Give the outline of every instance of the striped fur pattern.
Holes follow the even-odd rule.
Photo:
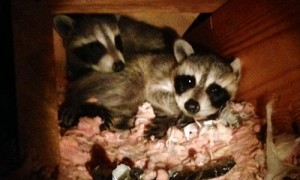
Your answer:
[[[152,53],[158,53],[165,52],[172,53],[174,40],[178,38],[178,35],[176,31],[168,27],[162,27],[162,28],[137,20],[125,15],[109,14],[67,14],[63,15],[56,15],[53,20],[54,26],[57,31],[61,36],[63,38],[67,56],[67,76],[69,80],[75,80],[80,78],[91,71],[108,72],[119,72],[124,69],[126,61],[137,54]]]
[[[103,128],[120,129],[129,129],[134,126],[134,116],[137,112],[138,106],[145,102],[149,102],[153,106],[156,117],[149,126],[145,134],[148,138],[153,135],[157,137],[161,137],[165,134],[168,127],[175,125],[181,127],[197,119],[205,119],[219,111],[219,110],[228,100],[233,98],[236,92],[239,76],[239,59],[230,64],[224,63],[221,58],[215,55],[199,55],[195,54],[190,44],[180,39],[175,42],[174,49],[174,55],[168,54],[146,54],[137,56],[135,60],[128,63],[124,71],[117,73],[103,73],[95,72],[71,84],[65,100],[61,106],[59,113],[61,124],[68,127],[76,124],[80,116],[92,116],[100,115],[105,121]],[[97,99],[92,103],[86,103],[89,98]]]
[[[227,64],[221,61],[220,62],[220,58],[214,55],[208,55],[202,56],[199,60],[199,57],[193,55],[189,57],[189,61],[185,61],[181,64],[176,73],[175,84],[176,96],[175,94],[176,103],[185,114],[192,116],[198,119],[202,119],[214,114],[229,100],[234,98],[238,87],[240,68],[239,59],[234,60],[231,64]]]
[[[87,15],[77,14],[72,14],[68,15],[56,15],[54,18],[54,27],[63,39],[67,57],[67,76],[69,80],[75,80],[81,77],[90,71],[109,72],[118,72],[123,70],[125,65],[125,60],[122,51],[123,51],[121,38],[116,16],[112,14],[91,14]]]

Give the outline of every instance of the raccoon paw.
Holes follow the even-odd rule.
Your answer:
[[[114,127],[118,129],[125,130],[133,128],[135,124],[135,119],[131,117],[129,117],[123,116],[125,117],[121,117],[117,118],[117,117],[111,120]]]
[[[111,120],[111,116],[108,110],[104,107],[99,104],[95,103],[85,103],[81,105],[80,108],[78,115],[78,117],[88,117],[93,118],[98,116],[102,118],[104,122],[104,125],[103,123],[102,128],[106,129],[109,128]]]
[[[144,137],[148,139],[152,136],[159,139],[166,135],[168,128],[176,124],[174,123],[176,122],[174,118],[161,117],[157,117],[151,121],[153,122],[146,126],[146,129],[144,133]]]
[[[74,126],[78,124],[78,118],[77,111],[73,108],[71,107],[61,106],[58,112],[59,125],[62,127],[67,128]]]
[[[182,116],[177,119],[176,126],[178,128],[182,128],[191,123],[195,122],[195,120],[193,118],[184,116],[183,114]]]

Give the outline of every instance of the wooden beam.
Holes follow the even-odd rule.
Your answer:
[[[232,0],[226,4],[215,12],[212,16],[186,33],[184,36],[187,40],[195,44],[200,44],[208,47],[220,53],[225,56],[236,56],[240,58],[242,62],[242,77],[237,98],[251,101],[256,104],[259,111],[263,114],[265,104],[271,95],[278,97],[275,113],[273,118],[275,125],[284,124],[289,127],[292,120],[296,120],[300,125],[300,101],[299,97],[300,87],[299,83],[300,75],[300,53],[299,49],[300,45],[300,0],[294,0],[285,1],[279,0],[263,0],[259,1],[239,0]],[[283,132],[288,129],[282,128]]]
[[[80,13],[106,13],[110,12],[117,13],[126,13],[149,12],[191,12],[195,13],[206,12],[213,12],[224,4],[228,0],[183,0],[122,0],[92,0],[88,1],[84,0],[51,0],[47,1],[52,8],[54,12],[61,13],[77,12]]]
[[[37,1],[26,1],[28,9],[24,7],[22,2],[12,1],[12,20],[13,34],[16,87],[17,105],[18,127],[20,153],[24,161],[21,167],[17,171],[12,173],[8,179],[36,179],[32,176],[38,176],[43,175],[49,177],[55,168],[59,162],[59,133],[57,117],[57,108],[58,104],[57,99],[55,63],[53,54],[52,23],[52,19],[50,9]]]
[[[207,20],[185,34],[184,37],[191,42],[203,44],[213,49],[226,55],[230,55],[256,43],[288,29],[300,23],[300,0],[294,0],[285,1],[279,0],[262,0],[258,1],[244,0],[231,0],[231,1],[218,10]]]

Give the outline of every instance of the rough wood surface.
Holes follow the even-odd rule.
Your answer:
[[[53,52],[52,25],[50,9],[36,1],[26,1],[27,5],[30,9],[24,8],[22,4],[15,1],[12,4],[12,15],[13,35],[16,81],[17,105],[18,128],[19,140],[19,148],[23,161],[19,170],[12,173],[10,179],[44,179],[50,175],[59,161],[59,150],[58,146],[59,134],[57,123],[57,104],[56,83],[55,78],[56,76]]]
[[[268,38],[286,30],[300,23],[300,1],[296,0],[283,1],[281,0],[263,0],[259,1],[239,0],[231,0],[231,1],[215,12],[212,16],[199,26],[188,32],[185,37],[191,41],[194,42],[202,43],[224,54],[233,54],[258,42]]]
[[[299,110],[300,98],[300,87],[299,83],[300,75],[300,1],[296,0],[285,1],[277,0],[247,1],[249,0],[232,0],[218,10],[208,19],[203,23],[186,33],[185,36],[189,41],[207,46],[226,56],[236,56],[241,58],[243,69],[238,98],[250,100],[259,104],[259,111],[264,111],[264,105],[267,98],[274,95],[278,97],[275,114],[273,119],[278,124],[284,124],[290,128],[290,122],[295,120],[300,124]]]
[[[90,12],[94,13],[96,12],[100,13],[107,12],[129,13],[136,12],[134,13],[141,12],[192,12],[196,13],[205,12],[213,12],[224,4],[227,0],[183,0],[185,1],[179,0],[119,0],[115,1],[109,0],[93,0],[89,1],[83,0],[63,0],[65,1],[57,0],[49,0],[47,1],[53,9],[54,12],[83,12],[87,13]]]

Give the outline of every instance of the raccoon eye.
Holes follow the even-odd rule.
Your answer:
[[[230,96],[226,89],[223,88],[217,84],[213,83],[214,84],[209,85],[207,89],[206,88],[206,92],[208,95],[212,105],[217,108],[219,108],[225,104],[230,98]]]
[[[96,41],[82,46],[74,49],[74,54],[79,57],[82,61],[89,63],[98,63],[99,59],[106,53],[106,49],[100,42]]]
[[[116,35],[118,36],[115,36],[115,45],[118,50],[122,52],[123,52],[123,47],[122,40],[120,35]]]
[[[194,86],[195,88],[196,81],[195,83],[195,78],[194,76],[186,75],[179,75],[181,76],[176,76],[175,79],[175,90],[177,94],[181,94],[189,89],[193,88]]]

